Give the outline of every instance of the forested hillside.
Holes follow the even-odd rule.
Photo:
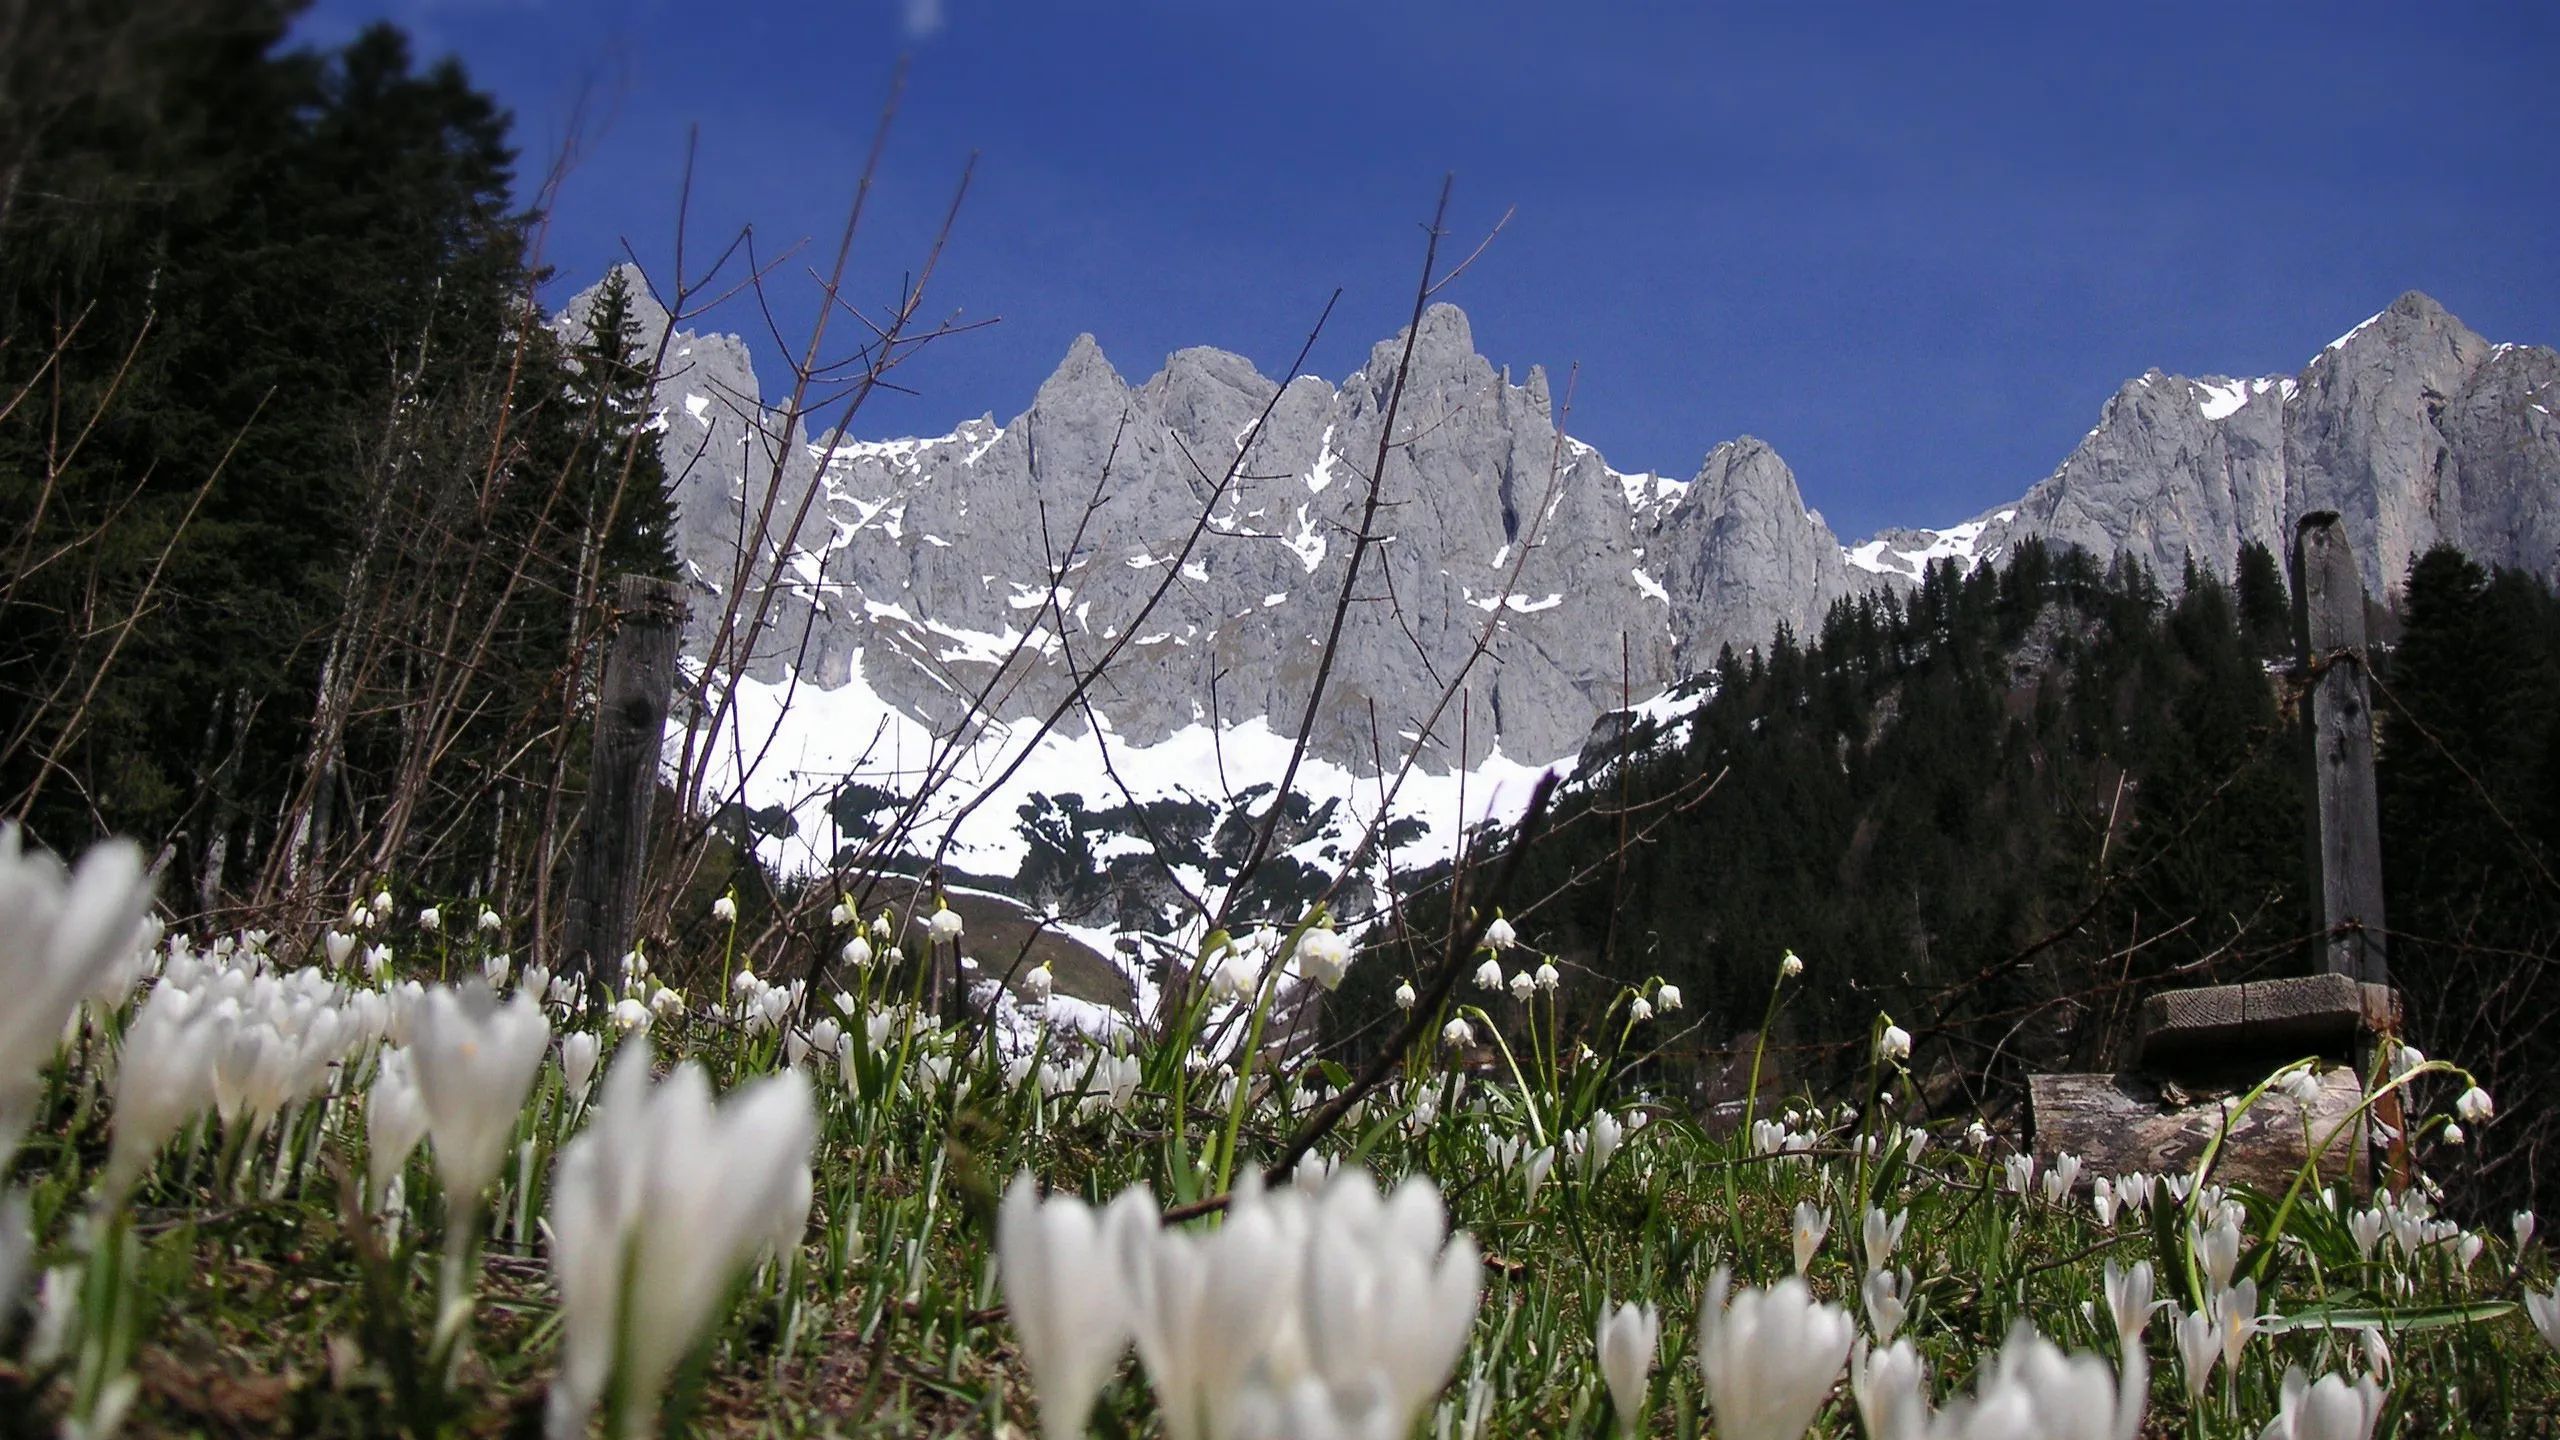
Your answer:
[[[285,43],[296,5],[260,0],[133,6],[78,0],[26,11],[0,100],[0,808],[58,846],[111,832],[166,839],[163,897],[177,906],[276,899],[395,870],[433,888],[506,886],[539,904],[584,753],[572,724],[591,682],[599,576],[613,568],[666,569],[670,516],[654,445],[633,443],[648,423],[645,361],[619,326],[564,344],[533,307],[538,236],[504,114],[450,62],[422,67],[388,26],[321,54]]]
[[[1837,603],[1817,636],[1722,659],[1694,711],[1597,741],[1565,806],[1505,897],[1523,940],[1621,982],[1656,975],[1681,987],[1688,1005],[1629,1043],[1639,1073],[1701,1101],[1738,1093],[1780,956],[1797,952],[1812,980],[1770,1039],[1781,1072],[1832,1081],[1865,1062],[1865,1038],[1879,1009],[1913,1030],[1928,1099],[1942,1108],[2008,1101],[2026,1070],[2106,1069],[2126,1061],[2136,1005],[2149,988],[2296,973],[2308,965],[2305,760],[2291,714],[2289,603],[2275,558],[2252,546],[2234,584],[2190,568],[2172,592],[2142,567],[2028,544],[1968,574],[1942,562],[1913,591]],[[2539,582],[2436,549],[2412,567],[2399,616],[2377,611],[2382,749],[2383,819],[2394,967],[2418,1045],[2464,1058],[2517,1113],[2547,1106],[2555,987],[2545,958],[2560,935],[2560,892],[2551,863],[2560,825],[2560,604]],[[2522,1194],[2540,1151],[2523,1126],[2503,1126],[2482,1149],[2471,1182]],[[1334,1034],[1354,1037],[1399,979],[1394,962],[1357,968],[1333,1006]],[[1406,911],[1411,932],[1436,936],[1446,914],[1436,874]]]

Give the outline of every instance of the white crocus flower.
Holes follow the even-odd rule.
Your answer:
[[[1247,1375],[1284,1324],[1293,1320],[1299,1242],[1290,1229],[1296,1208],[1243,1203],[1213,1232],[1159,1228],[1152,1213],[1145,1214],[1146,1225],[1118,1232],[1117,1252],[1098,1255],[1095,1261],[1125,1279],[1135,1344],[1155,1391],[1162,1425],[1169,1440],[1209,1440],[1228,1433]],[[1081,1412],[1069,1427],[1050,1434],[1083,1434]],[[1050,1401],[1044,1380],[1041,1398],[1045,1414]]]
[[[93,845],[70,871],[43,851],[26,849],[18,825],[0,822],[0,997],[0,1135],[0,1165],[4,1165],[31,1115],[38,1080],[82,998],[113,983],[119,989],[138,971],[151,888],[139,847],[123,839]]]
[[[1798,1203],[1795,1209],[1792,1228],[1792,1242],[1796,1271],[1803,1273],[1827,1236],[1830,1223],[1829,1211],[1810,1201]]]
[[[2298,1365],[2289,1367],[2282,1381],[2279,1414],[2261,1433],[2260,1440],[2369,1440],[2384,1402],[2383,1388],[2369,1375],[2351,1383],[2334,1373],[2312,1383]]]
[[[383,1052],[375,1081],[366,1101],[369,1187],[374,1204],[381,1206],[410,1156],[427,1133],[428,1118],[408,1052],[394,1047]]]
[[[2511,1218],[2511,1226],[2514,1239],[2514,1250],[2519,1257],[2529,1245],[2536,1231],[2536,1218],[2534,1212],[2528,1209],[2515,1211]]]
[[[1890,1343],[1907,1315],[1908,1299],[1906,1292],[1909,1282],[1907,1274],[1884,1269],[1870,1271],[1861,1287],[1861,1298],[1871,1331],[1879,1344]]]
[[[1916,1349],[1904,1338],[1871,1350],[1863,1339],[1853,1346],[1849,1362],[1850,1390],[1869,1440],[1928,1440],[1930,1416],[1925,1387],[1925,1369]]]
[[[2259,1332],[2262,1318],[2257,1311],[2257,1287],[2254,1280],[2243,1279],[2216,1295],[2211,1302],[2217,1328],[2221,1335],[2224,1362],[2227,1368],[2236,1373],[2249,1341]]]
[[[163,985],[154,989],[124,1037],[114,1084],[111,1150],[100,1188],[104,1204],[115,1206],[147,1172],[159,1148],[214,1101],[214,1056],[227,1035],[225,1023],[198,1007],[187,992]]]
[[[688,1062],[652,1086],[650,1046],[636,1040],[626,1045],[605,1079],[596,1123],[563,1148],[545,1222],[561,1307],[560,1367],[547,1419],[554,1440],[580,1435],[609,1383],[621,1386],[628,1403],[614,1409],[641,1433],[653,1432],[656,1394],[714,1316],[737,1270],[789,1232],[806,1208],[816,1120],[806,1080],[790,1070],[739,1089],[715,1107],[704,1071]]]
[[[2142,1350],[2128,1352],[2121,1377],[2099,1357],[2085,1353],[2067,1356],[2021,1320],[1978,1383],[1974,1397],[1950,1406],[1931,1433],[1946,1440],[2011,1440],[2029,1436],[2039,1440],[2133,1440],[2140,1434],[2147,1395],[2147,1362]]]
[[[1648,1379],[1659,1342],[1659,1312],[1649,1303],[1628,1302],[1613,1308],[1604,1303],[1594,1340],[1598,1361],[1623,1433],[1632,1434],[1645,1405]]]
[[[1016,1176],[1003,1199],[998,1216],[999,1265],[1009,1312],[1038,1396],[1043,1434],[1056,1440],[1083,1435],[1095,1399],[1131,1341],[1134,1304],[1122,1264],[1130,1246],[1149,1236],[1160,1224],[1152,1198],[1143,1187],[1127,1190],[1108,1209],[1096,1210],[1070,1194],[1042,1199],[1028,1173]]]
[[[2151,1309],[2155,1283],[2154,1268],[2149,1260],[2138,1261],[2129,1269],[2120,1269],[2112,1258],[2104,1266],[2104,1289],[2111,1317],[2122,1345],[2127,1351],[2138,1350]]]
[[[1333,1394],[1336,1413],[1356,1420],[1361,1434],[1404,1435],[1448,1379],[1463,1352],[1480,1299],[1483,1266],[1474,1241],[1464,1233],[1448,1236],[1446,1214],[1436,1187],[1426,1178],[1409,1178],[1383,1197],[1366,1171],[1354,1169],[1332,1179],[1311,1205],[1301,1274],[1298,1336],[1311,1367]]]
[[[2241,1236],[2238,1224],[2227,1218],[2208,1229],[2192,1231],[2192,1248],[2205,1273],[2209,1290],[2217,1293],[2229,1287],[2238,1261]]]
[[[1881,1270],[1891,1258],[1904,1234],[1909,1220],[1908,1209],[1889,1217],[1881,1207],[1868,1209],[1862,1227],[1862,1239],[1868,1270]]]
[[[498,1174],[523,1102],[547,1050],[551,1029],[536,998],[521,993],[504,1004],[482,986],[461,989],[439,987],[429,991],[412,1028],[412,1061],[448,1203],[457,1208],[469,1206]]]
[[[564,1036],[561,1042],[561,1060],[566,1097],[572,1106],[582,1105],[586,1101],[601,1054],[601,1040],[591,1032],[580,1031]]]
[[[2175,1315],[2173,1330],[2175,1346],[2182,1364],[2185,1388],[2191,1406],[2200,1403],[2222,1352],[2223,1338],[2214,1321],[2212,1305],[2193,1312]]]
[[[2548,1290],[2537,1291],[2527,1288],[2524,1294],[2524,1300],[2531,1323],[2547,1345],[2556,1352],[2560,1352],[2560,1284]]]
[[[1719,1435],[1731,1440],[1800,1440],[1843,1370],[1856,1331],[1846,1311],[1814,1300],[1802,1279],[1790,1277],[1765,1290],[1747,1289],[1728,1300],[1730,1271],[1719,1266],[1710,1278],[1699,1309],[1697,1351]]]
[[[323,934],[323,947],[327,965],[333,969],[343,969],[356,951],[358,942],[355,936],[344,931],[332,929]]]

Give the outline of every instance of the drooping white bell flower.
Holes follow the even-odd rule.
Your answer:
[[[1665,983],[1657,987],[1655,998],[1656,1008],[1663,1013],[1671,1013],[1680,1010],[1685,1002],[1680,987],[1674,984]],[[1542,971],[1551,970],[1553,967],[1543,967]]]
[[[1876,1044],[1877,1059],[1881,1062],[1890,1064],[1907,1060],[1911,1052],[1912,1036],[1899,1025],[1888,1023],[1879,1035]]]
[[[525,1098],[547,1051],[551,1029],[536,998],[521,993],[503,1003],[483,986],[438,987],[429,991],[412,1028],[412,1061],[439,1170],[450,1205],[470,1206],[499,1172]]]
[[[1498,951],[1511,948],[1517,944],[1516,930],[1505,918],[1497,914],[1484,933],[1482,944],[1486,947]]]
[[[1659,1343],[1659,1313],[1650,1303],[1628,1302],[1613,1308],[1603,1304],[1595,1339],[1598,1361],[1623,1433],[1633,1434],[1646,1401],[1649,1376]]]
[[[1787,950],[1782,956],[1779,968],[1781,978],[1796,978],[1804,973],[1805,963],[1791,950]]]
[[[1653,1017],[1653,1006],[1645,999],[1639,996],[1631,1002],[1629,1009],[1629,1019],[1636,1024],[1650,1021]]]
[[[1020,975],[1015,985],[1021,1005],[1033,1008],[1045,1006],[1054,991],[1054,972],[1049,962],[1045,961]]]
[[[1473,1028],[1464,1017],[1453,1017],[1443,1027],[1441,1033],[1444,1044],[1456,1048],[1470,1047],[1474,1042]]]
[[[870,942],[858,932],[846,940],[839,952],[840,960],[849,968],[858,971],[867,967],[874,959],[874,951]]]
[[[1557,967],[1550,961],[1542,961],[1534,973],[1534,982],[1539,990],[1553,992],[1560,988],[1561,974]],[[1676,987],[1664,987],[1671,992],[1672,998],[1676,1001],[1677,991]],[[1669,1008],[1677,1008],[1675,1003]]]
[[[959,942],[964,930],[964,922],[959,912],[950,909],[945,902],[938,898],[936,902],[936,908],[928,923],[928,934],[932,943],[939,945]]]
[[[652,1086],[650,1046],[637,1039],[622,1047],[598,1097],[598,1120],[562,1150],[546,1219],[554,1278],[561,1295],[560,1369],[551,1396],[547,1425],[554,1437],[578,1436],[609,1383],[623,1387],[635,1433],[654,1432],[655,1397],[714,1316],[735,1271],[796,1230],[806,1213],[816,1120],[806,1079],[794,1070],[758,1080],[715,1104],[701,1067],[686,1062]]]
[[[738,913],[736,902],[732,895],[725,893],[713,901],[711,909],[712,918],[718,923],[735,923]]]
[[[1329,991],[1337,989],[1345,975],[1352,956],[1350,943],[1327,923],[1307,929],[1300,937],[1294,955],[1296,966],[1300,973]]]
[[[484,905],[477,914],[476,927],[482,934],[495,934],[503,929],[503,918],[493,909]]]
[[[442,919],[440,909],[434,906],[427,906],[418,911],[416,918],[419,927],[431,933],[441,932]]]
[[[1400,982],[1394,994],[1394,1002],[1399,1010],[1410,1011],[1418,1001],[1418,994],[1410,982]]]
[[[2478,1086],[2472,1086],[2464,1091],[2458,1098],[2455,1105],[2456,1112],[2463,1121],[2475,1124],[2485,1123],[2494,1116],[2494,1104],[2489,1094]]]
[[[1010,1317],[1035,1385],[1044,1435],[1060,1440],[1083,1435],[1096,1397],[1131,1341],[1134,1317],[1133,1280],[1124,1266],[1131,1247],[1147,1240],[1160,1223],[1152,1197],[1142,1186],[1130,1189],[1099,1211],[1071,1194],[1042,1198],[1028,1173],[1022,1173],[1009,1186],[998,1213],[998,1265]]]
[[[1729,1298],[1730,1270],[1719,1266],[1710,1278],[1699,1309],[1697,1352],[1719,1434],[1731,1440],[1800,1440],[1844,1368],[1857,1327],[1845,1311],[1814,1299],[1802,1279],[1791,1276],[1766,1289],[1747,1289]]]
[[[1499,960],[1488,958],[1474,971],[1473,982],[1479,989],[1497,993],[1503,989],[1505,982]]]
[[[1509,992],[1516,1001],[1523,1003],[1529,1001],[1536,992],[1536,985],[1533,973],[1523,970],[1514,974],[1509,981]]]

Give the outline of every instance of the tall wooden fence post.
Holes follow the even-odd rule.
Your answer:
[[[2292,560],[2298,657],[2308,687],[2302,701],[2306,749],[2315,796],[2310,862],[2314,919],[2321,932],[2317,968],[2375,984],[2389,983],[2373,730],[2366,657],[2365,594],[2349,539],[2336,512],[2308,512],[2297,524]]]
[[[615,630],[601,680],[588,791],[564,918],[563,973],[583,978],[594,995],[609,967],[631,948],[663,741],[686,610],[683,586],[673,582],[623,574],[616,578],[614,605]]]

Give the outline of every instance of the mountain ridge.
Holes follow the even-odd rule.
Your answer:
[[[1943,529],[1892,530],[1846,545],[1808,505],[1783,456],[1748,434],[1714,444],[1689,479],[1615,470],[1595,447],[1557,431],[1547,372],[1533,365],[1521,380],[1476,352],[1469,318],[1448,304],[1423,312],[1383,481],[1382,529],[1369,544],[1311,748],[1347,775],[1393,773],[1409,747],[1435,777],[1573,756],[1597,721],[1785,628],[1807,635],[1831,603],[1869,588],[1909,586],[1928,562],[1993,560],[2026,535],[2137,559],[2173,578],[2188,559],[2228,575],[2245,543],[2283,551],[2292,517],[2313,508],[2341,511],[2376,590],[2393,589],[2410,558],[2440,538],[2550,577],[2560,546],[2560,429],[2549,422],[2560,357],[2544,347],[2493,346],[2414,290],[2320,351],[2296,376],[2183,378],[2152,370],[2117,387],[2082,442],[2018,498]],[[1144,751],[1258,720],[1277,736],[1295,731],[1342,581],[1405,337],[1381,339],[1348,377],[1272,379],[1232,352],[1188,347],[1133,384],[1089,333],[1078,337],[1020,414],[969,421],[943,437],[779,441],[742,341],[677,332],[661,382],[661,446],[679,498],[679,555],[711,612],[738,578],[741,541],[770,508],[758,554],[780,557],[758,596],[775,616],[744,670],[799,697],[856,689],[875,730],[1019,736],[1060,707],[1107,650],[1117,657],[1059,724],[1069,740],[1100,724],[1116,744]],[[653,345],[665,312],[642,303],[643,340]],[[799,783],[819,788],[825,764],[812,754]]]

